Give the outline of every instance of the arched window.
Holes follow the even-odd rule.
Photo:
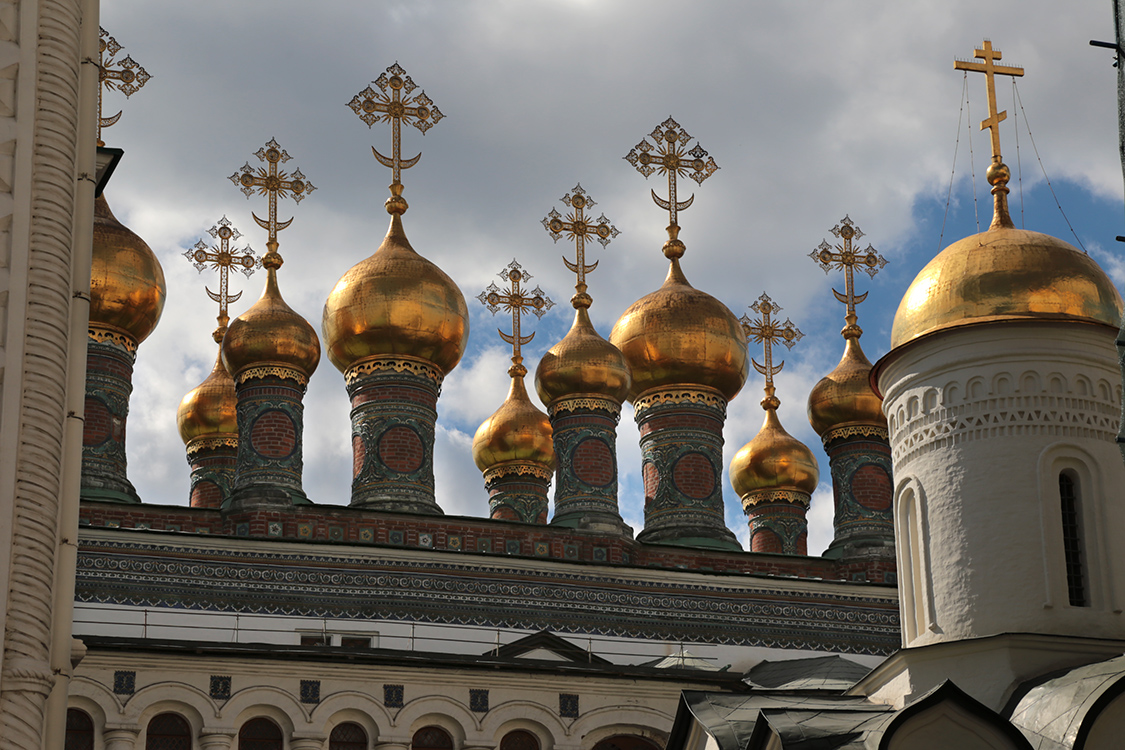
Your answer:
[[[84,711],[74,708],[69,708],[67,712],[65,743],[65,750],[94,750],[94,730],[92,718]]]
[[[500,743],[499,750],[540,750],[540,744],[538,738],[533,734],[525,730],[516,730],[510,732],[503,737]]]
[[[367,750],[368,744],[368,738],[366,732],[359,724],[352,722],[345,722],[334,727],[329,737],[329,750]]]
[[[243,724],[239,732],[238,741],[238,750],[283,750],[283,742],[281,729],[272,720],[262,717],[257,717]]]
[[[174,713],[163,713],[151,718],[147,728],[145,750],[192,750],[191,726],[181,715]]]
[[[1069,602],[1071,606],[1084,607],[1089,605],[1086,590],[1083,547],[1081,531],[1080,502],[1077,480],[1072,473],[1065,471],[1059,474],[1059,486],[1064,556],[1067,586]]]
[[[609,738],[603,739],[594,746],[592,750],[660,750],[659,746],[652,741],[643,737],[632,735],[618,735]]]
[[[453,740],[449,733],[441,727],[435,726],[426,726],[416,731],[413,736],[410,750],[453,750]]]

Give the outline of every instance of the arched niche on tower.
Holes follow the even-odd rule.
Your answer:
[[[907,646],[927,632],[937,630],[931,583],[931,567],[929,547],[930,534],[924,489],[916,477],[908,475],[900,480],[896,489],[894,505],[894,520],[896,528],[896,546],[903,644]]]

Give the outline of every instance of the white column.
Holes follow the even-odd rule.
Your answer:
[[[140,729],[138,725],[115,724],[107,723],[103,736],[105,750],[135,750]]]
[[[231,747],[237,732],[231,728],[214,729],[205,727],[200,733],[199,742],[201,750],[229,750]]]

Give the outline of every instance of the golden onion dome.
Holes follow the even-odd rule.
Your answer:
[[[819,469],[817,460],[809,448],[784,430],[774,408],[767,408],[764,423],[758,434],[737,452],[730,465],[730,477],[733,488],[742,499],[751,493],[764,490],[784,490],[795,491],[811,495],[816,489],[819,479]]]
[[[324,308],[322,325],[329,360],[342,372],[364,358],[377,355],[397,355],[417,357],[433,363],[447,374],[457,365],[464,351],[468,336],[468,310],[460,289],[440,268],[413,250],[405,234],[399,213],[392,213],[389,231],[376,252],[347,271],[330,294]]]
[[[988,175],[995,197],[995,215],[989,230],[953,243],[927,264],[910,285],[897,310],[892,329],[891,344],[894,349],[926,334],[961,326],[1001,321],[1048,321],[1065,320],[1103,324],[1117,328],[1121,322],[1123,305],[1120,294],[1101,268],[1091,258],[1068,243],[1049,235],[1015,228],[1008,214],[1006,197],[1009,169],[1001,163],[990,166]]]
[[[248,367],[274,365],[294,369],[308,377],[315,371],[320,359],[320,344],[314,328],[287,304],[281,296],[277,282],[276,267],[267,266],[267,282],[261,298],[248,310],[231,322],[223,340],[222,359],[228,371],[236,378]],[[262,262],[269,263],[269,255]]]
[[[522,374],[512,376],[510,391],[505,401],[496,412],[481,424],[474,436],[472,451],[476,465],[483,472],[501,464],[514,462],[536,464],[551,472],[555,466],[552,426],[547,416],[532,404],[526,391]],[[521,366],[516,366],[521,370],[526,374],[526,369]]]
[[[844,353],[837,367],[814,386],[808,398],[807,410],[809,422],[818,435],[823,436],[831,430],[847,426],[873,426],[886,428],[886,419],[882,411],[882,400],[873,390],[870,383],[871,363],[865,355],[856,336],[847,337]]]
[[[178,408],[177,421],[180,435],[186,445],[200,437],[223,435],[237,435],[238,431],[236,410],[237,400],[234,381],[221,361],[221,349],[213,370],[201,384],[184,396]],[[221,343],[221,337],[216,337]]]
[[[608,340],[623,353],[632,376],[630,401],[652,388],[685,384],[706,386],[719,390],[728,401],[739,392],[747,377],[749,360],[745,334],[737,318],[722,302],[690,285],[681,271],[678,258],[673,257],[668,275],[661,288],[637,301],[627,309],[615,324]]]
[[[166,299],[166,285],[162,268],[154,253],[142,239],[114,217],[103,194],[96,198],[94,210],[90,308],[90,324],[122,330],[139,343],[149,336],[159,321]]]
[[[615,346],[598,334],[591,323],[587,309],[580,306],[576,311],[573,325],[564,338],[545,353],[538,364],[535,383],[538,394],[544,404],[550,404],[558,399],[579,394],[590,394],[607,397],[620,404],[627,397],[631,382],[630,372],[622,354]]]

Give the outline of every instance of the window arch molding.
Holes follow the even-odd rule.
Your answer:
[[[198,737],[204,724],[203,715],[199,709],[198,696],[182,689],[187,686],[179,683],[168,685],[156,685],[134,695],[134,699],[138,699],[138,712],[133,720],[141,729],[137,743],[137,748],[145,748],[147,741],[148,728],[153,718],[159,715],[167,713],[177,714],[188,723],[193,738]],[[175,695],[175,698],[165,696]]]
[[[312,715],[311,725],[324,728],[325,735],[329,735],[337,725],[345,723],[355,723],[364,729],[368,736],[369,745],[376,743],[381,733],[380,727],[390,727],[391,723],[385,709],[368,695],[350,691],[346,693],[335,694],[317,706]]]
[[[900,619],[906,646],[927,632],[936,632],[938,628],[933,597],[931,573],[932,569],[929,546],[930,532],[925,490],[915,476],[908,475],[897,482],[894,500],[894,518],[898,575],[900,596]]]
[[[465,705],[443,696],[428,696],[408,703],[397,718],[396,726],[410,728],[408,733],[411,740],[417,731],[427,726],[437,726],[449,733],[453,740],[454,750],[458,750],[464,746],[467,731],[474,731],[479,728],[474,716]]]
[[[530,701],[511,701],[498,708],[503,709],[495,720],[486,722],[482,730],[485,735],[492,738],[498,750],[503,737],[515,731],[525,731],[531,733],[538,741],[540,750],[553,750],[556,736],[566,736],[566,731],[562,724],[541,705]],[[554,732],[548,727],[548,720],[557,725]],[[546,721],[538,721],[534,718],[548,719]]]

